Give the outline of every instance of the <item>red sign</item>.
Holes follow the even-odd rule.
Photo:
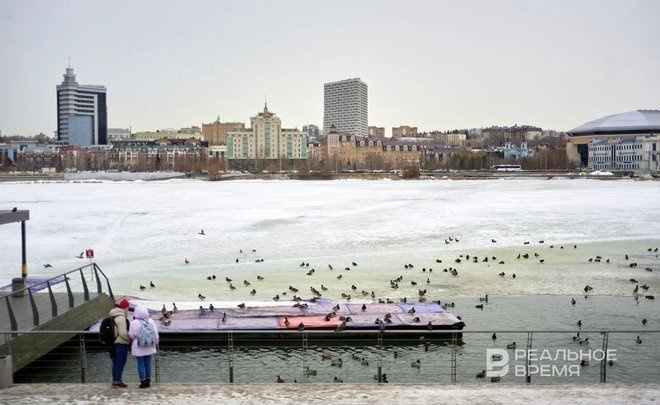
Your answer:
[[[93,257],[94,259],[94,253],[93,249],[87,249],[85,252],[86,258],[92,259]]]

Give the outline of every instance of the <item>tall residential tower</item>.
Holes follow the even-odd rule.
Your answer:
[[[365,137],[368,135],[368,93],[367,84],[363,82],[358,78],[353,78],[324,84],[324,133],[329,133],[331,125],[335,126],[337,131]]]
[[[107,120],[106,87],[98,85],[79,85],[76,81],[75,75],[72,68],[68,67],[64,76],[64,81],[57,88],[57,109],[58,121],[57,126],[58,140],[66,144],[78,146],[103,145],[107,143]]]

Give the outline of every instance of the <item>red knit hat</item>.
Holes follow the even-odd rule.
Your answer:
[[[125,299],[123,299],[117,306],[122,309],[128,309],[129,307],[129,302]]]

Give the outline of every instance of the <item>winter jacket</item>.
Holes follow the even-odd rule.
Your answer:
[[[140,334],[140,331],[143,326],[143,321],[147,321],[154,330],[156,339],[156,345],[158,344],[159,338],[158,330],[156,324],[149,316],[148,310],[145,306],[137,305],[134,311],[134,318],[131,322],[128,334],[132,340],[131,352],[133,356],[140,357],[150,355],[156,353],[157,351],[156,347],[142,347],[138,346],[138,338]]]
[[[131,343],[131,339],[129,336],[127,328],[126,315],[126,311],[120,308],[116,307],[110,311],[109,316],[114,317],[113,320],[115,323],[115,338],[114,343],[117,344],[127,344],[127,345]]]

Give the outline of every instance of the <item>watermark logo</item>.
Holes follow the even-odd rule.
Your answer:
[[[486,377],[502,377],[508,374],[512,365],[516,377],[532,376],[549,377],[568,377],[579,376],[581,367],[588,366],[591,362],[610,361],[616,361],[616,349],[610,349],[606,351],[601,349],[591,350],[556,349],[552,350],[528,349],[530,350],[518,349],[514,350],[514,364],[510,364],[510,355],[508,351],[503,349],[486,349]]]
[[[508,374],[509,370],[509,354],[506,350],[502,349],[487,349],[486,370],[486,377],[502,377]]]

